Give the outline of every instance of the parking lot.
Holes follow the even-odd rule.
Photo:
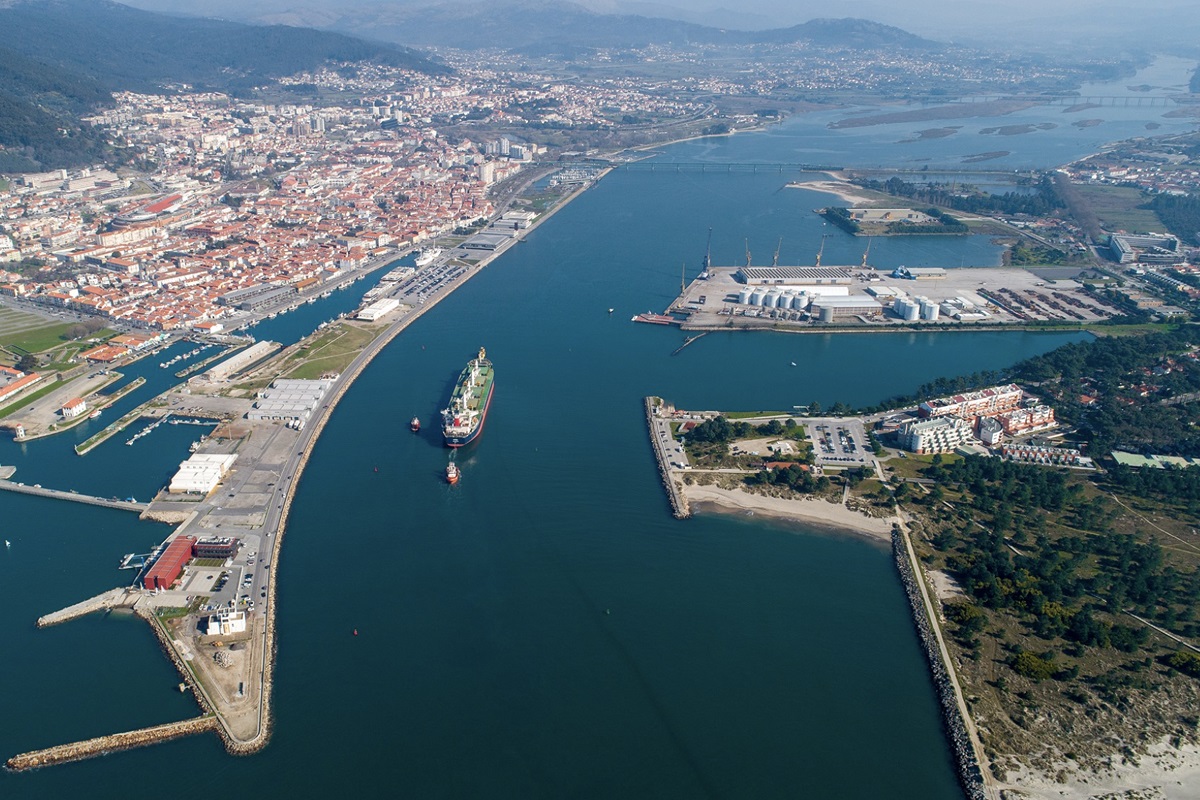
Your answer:
[[[816,463],[822,467],[845,468],[861,466],[874,466],[874,456],[868,443],[866,433],[860,420],[854,419],[848,420],[832,418],[806,420],[806,428],[816,459]]]

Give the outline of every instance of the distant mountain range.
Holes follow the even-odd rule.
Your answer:
[[[942,46],[898,28],[860,19],[817,19],[792,27],[753,31],[718,28],[670,18],[623,14],[597,13],[575,3],[544,0],[496,0],[492,2],[449,3],[417,8],[408,5],[366,4],[343,7],[339,13],[325,8],[319,18],[290,14],[268,16],[277,21],[305,18],[329,29],[413,45],[444,46],[465,49],[489,47],[539,54],[573,53],[599,48],[643,47],[648,45],[721,44],[755,44],[805,42],[834,48],[932,50]]]
[[[97,161],[107,150],[101,134],[79,125],[78,116],[110,101],[112,90],[154,91],[169,83],[239,93],[276,77],[318,67],[330,61],[369,61],[434,73],[447,71],[445,66],[411,50],[388,43],[363,41],[344,34],[281,26],[262,26],[151,13],[104,0],[12,0],[0,4],[0,153],[0,171],[23,171]]]

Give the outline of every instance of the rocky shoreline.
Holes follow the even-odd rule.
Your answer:
[[[942,718],[960,782],[966,796],[972,800],[987,800],[984,776],[958,705],[952,680],[942,659],[937,639],[927,616],[919,581],[908,556],[903,533],[897,525],[892,532],[892,546],[895,563],[911,607],[916,630],[930,667],[931,677],[941,705]]]
[[[665,451],[657,435],[655,423],[656,418],[654,401],[659,398],[645,397],[644,406],[648,431],[662,481],[667,492],[673,515],[677,520],[691,517],[691,511],[686,495],[673,479]]]
[[[95,757],[118,751],[141,747],[219,728],[217,720],[211,714],[200,717],[134,731],[108,735],[73,743],[20,754],[8,759],[5,766],[9,771],[18,772]]]

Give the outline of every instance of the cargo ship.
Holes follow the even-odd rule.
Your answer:
[[[461,447],[475,440],[482,430],[493,394],[494,374],[493,365],[486,357],[485,350],[481,348],[476,358],[469,361],[457,380],[447,408],[442,411],[443,433],[446,445],[453,448]]]

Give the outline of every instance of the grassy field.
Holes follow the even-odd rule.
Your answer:
[[[1138,188],[1129,187],[1077,184],[1075,189],[1096,215],[1106,230],[1124,230],[1131,233],[1144,232],[1165,232],[1165,226],[1153,211],[1137,208],[1147,201]]]
[[[317,379],[324,373],[341,373],[361,351],[368,344],[382,332],[382,328],[374,329],[344,324],[330,328],[291,357],[284,373],[285,377],[297,379]]]

